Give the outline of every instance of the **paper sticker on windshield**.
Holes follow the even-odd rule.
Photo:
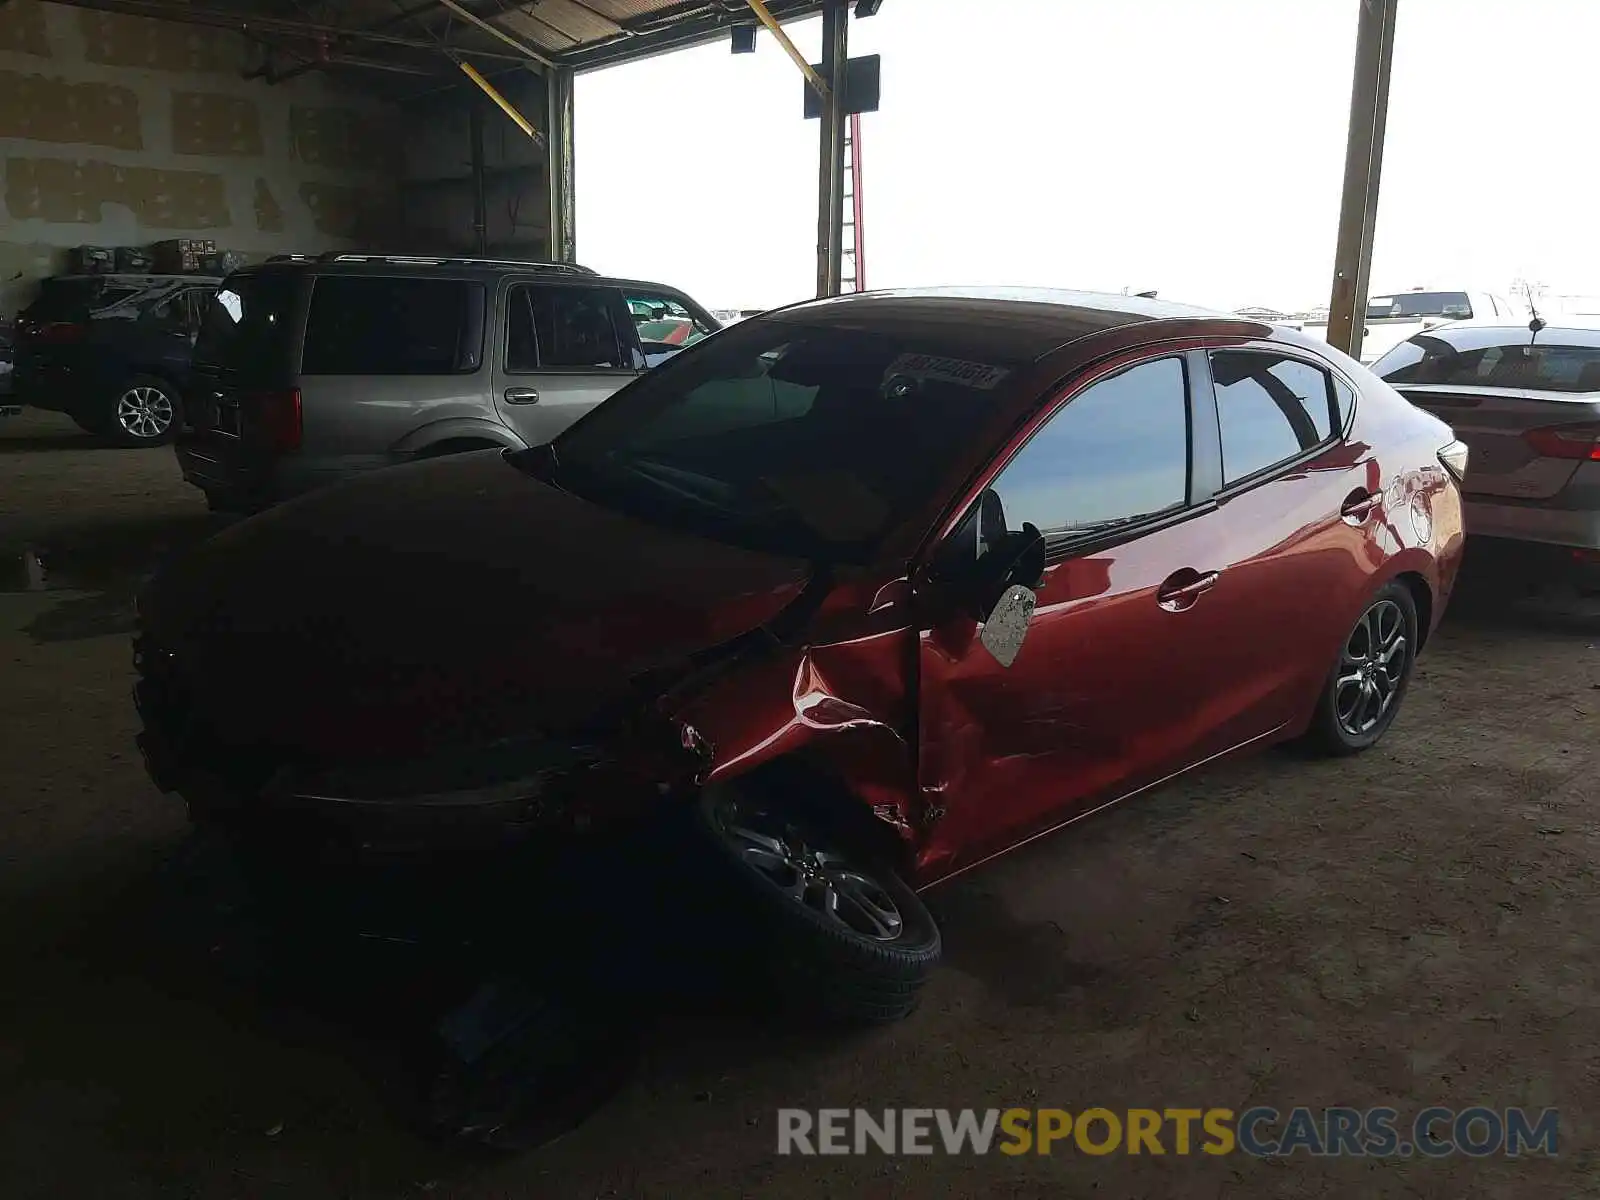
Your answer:
[[[900,376],[950,383],[980,390],[991,390],[1000,384],[1010,373],[1008,369],[981,363],[918,353],[904,353],[891,363],[885,373],[886,378]]]

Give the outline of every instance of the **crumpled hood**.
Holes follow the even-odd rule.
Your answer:
[[[598,707],[623,695],[640,672],[681,665],[688,655],[769,622],[800,594],[811,572],[806,562],[764,555],[652,526],[565,493],[518,470],[494,450],[393,468],[304,497],[225,530],[153,581],[140,601],[141,624],[148,643],[171,654],[208,729],[231,744],[344,759],[407,755],[450,744],[580,726]]]

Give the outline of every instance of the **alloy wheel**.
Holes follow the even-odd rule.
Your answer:
[[[143,440],[155,439],[164,435],[172,424],[174,413],[172,401],[161,389],[147,385],[140,385],[129,389],[117,399],[116,419],[120,428],[131,437]]]
[[[741,861],[796,903],[860,936],[876,941],[891,941],[899,937],[906,923],[898,905],[885,887],[844,855],[817,844],[813,836],[786,817],[749,802],[730,799],[718,807],[717,829]]]
[[[1334,687],[1334,711],[1340,727],[1348,736],[1363,737],[1371,733],[1392,709],[1405,676],[1409,651],[1406,616],[1398,603],[1383,598],[1370,606],[1356,624],[1343,648]]]

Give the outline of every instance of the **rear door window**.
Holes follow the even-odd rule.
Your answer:
[[[633,338],[619,329],[620,295],[614,288],[564,285],[516,284],[508,292],[506,366],[508,373],[523,373],[541,370],[576,370],[631,369]]]
[[[481,361],[484,287],[474,281],[351,275],[318,277],[314,286],[307,321],[301,369],[306,375],[449,375],[475,372]]]
[[[1336,404],[1330,375],[1309,363],[1267,352],[1245,351],[1219,351],[1210,354],[1222,449],[1225,486],[1232,484],[1294,458],[1331,439],[1335,425]]]

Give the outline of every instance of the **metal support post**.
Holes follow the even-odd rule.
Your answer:
[[[468,106],[469,131],[474,210],[473,224],[475,236],[476,254],[487,257],[488,250],[484,134],[484,127],[481,97],[476,92],[467,96]]]
[[[844,94],[848,54],[848,0],[826,0],[823,12],[823,36],[822,75],[827,87],[820,124],[817,294],[822,297],[836,295],[841,291],[844,188],[844,149],[846,121]]]
[[[548,68],[545,73],[547,92],[546,128],[546,171],[549,195],[548,256],[552,261],[575,262],[574,87],[575,73],[571,67]]]
[[[1385,131],[1396,14],[1398,0],[1359,0],[1359,19],[1343,187],[1328,328],[1328,342],[1354,357],[1359,357],[1363,333]]]

